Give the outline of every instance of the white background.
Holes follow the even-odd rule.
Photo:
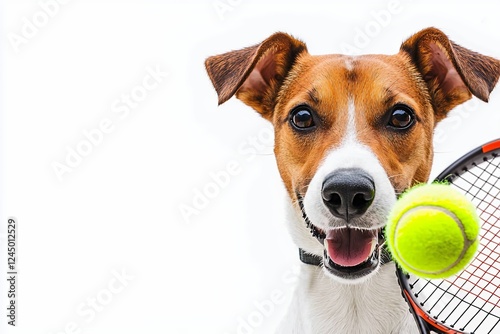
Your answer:
[[[1,327],[11,333],[180,333],[271,333],[284,312],[293,287],[298,255],[286,231],[283,219],[284,192],[275,165],[267,122],[235,98],[217,108],[217,98],[202,65],[206,57],[260,42],[275,31],[286,31],[305,41],[311,54],[342,53],[348,44],[363,53],[396,53],[402,41],[424,27],[435,26],[446,32],[454,41],[471,49],[500,58],[500,25],[498,6],[489,1],[396,1],[397,9],[384,24],[377,23],[376,16],[394,1],[290,1],[284,2],[239,0],[203,1],[67,1],[44,23],[41,5],[50,1],[3,1],[1,39],[2,162],[1,243]],[[500,90],[496,90],[487,105],[475,99],[455,111],[437,129],[433,175],[467,151],[500,135]],[[10,216],[18,220],[18,293],[17,326],[6,328],[5,223]],[[87,140],[82,132],[94,130],[107,118],[114,126],[71,171],[58,178],[52,165],[65,162],[68,152]],[[150,68],[169,73],[127,116],[113,111],[123,95],[139,89]],[[11,36],[22,36],[23,27],[38,18],[37,32],[16,46]],[[215,189],[212,176],[226,170],[229,163],[237,166],[236,172]],[[193,207],[198,204],[197,212],[183,217],[180,208]],[[367,29],[372,36],[361,46],[358,36]],[[205,189],[212,189],[211,197],[205,201],[198,198]],[[122,285],[114,277],[123,271],[128,278]],[[98,311],[91,311],[90,300],[96,299]]]

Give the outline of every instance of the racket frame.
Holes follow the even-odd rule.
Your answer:
[[[406,301],[415,320],[420,333],[427,334],[432,330],[444,334],[467,334],[467,332],[458,331],[454,329],[449,328],[420,308],[417,301],[412,297],[412,289],[408,280],[409,276],[400,267],[396,265],[396,272],[403,296]],[[453,179],[468,171],[472,167],[493,158],[500,156],[500,138],[499,138],[476,148],[467,153],[454,162],[436,177],[435,181],[441,182],[446,181],[453,183]]]

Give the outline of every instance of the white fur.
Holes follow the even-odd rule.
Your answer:
[[[395,273],[394,263],[384,265],[365,277],[350,282],[335,279],[322,268],[311,265],[302,264],[301,271],[295,292],[287,315],[278,331],[283,334],[409,334],[418,333],[415,323],[401,294]],[[395,201],[395,193],[386,173],[376,156],[369,147],[359,142],[356,135],[354,101],[350,99],[348,107],[348,121],[346,134],[338,147],[332,149],[323,160],[310,183],[304,199],[304,208],[311,222],[316,226],[324,230],[345,226],[345,222],[332,216],[324,204],[321,195],[321,188],[325,176],[340,168],[361,168],[374,179],[376,194],[371,206],[363,216],[352,222],[353,226],[361,228],[376,229],[383,227],[389,209]],[[323,256],[324,247],[311,235],[301,215],[300,209],[288,199],[287,226],[297,246],[312,254]],[[346,67],[352,66],[351,62],[346,60]]]
[[[300,278],[287,315],[276,333],[283,334],[410,334],[418,333],[415,323],[399,290],[394,265],[389,264],[380,269],[376,276],[362,284],[354,285],[347,285],[336,282],[325,275],[321,268],[302,264]]]
[[[355,57],[353,56],[349,57],[348,56],[345,60],[345,66],[347,70],[352,71],[354,67],[353,62],[353,61]]]

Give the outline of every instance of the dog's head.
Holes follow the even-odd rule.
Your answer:
[[[433,155],[433,128],[451,109],[475,96],[486,102],[500,75],[500,61],[476,53],[453,43],[440,30],[429,28],[414,35],[402,44],[400,51],[394,55],[371,55],[357,56],[333,55],[311,56],[304,43],[284,33],[276,33],[258,45],[208,58],[206,68],[219,97],[219,105],[235,95],[273,124],[275,131],[275,152],[278,168],[291,201],[292,217],[289,222],[293,237],[298,246],[310,253],[322,256],[325,272],[344,282],[359,282],[374,273],[379,266],[380,258],[381,231],[385,224],[387,214],[399,193],[416,183],[428,181]]]

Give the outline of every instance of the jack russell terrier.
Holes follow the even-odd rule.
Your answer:
[[[382,232],[388,212],[399,194],[412,185],[428,181],[433,158],[433,131],[437,123],[445,117],[451,109],[475,96],[486,102],[500,75],[500,61],[469,50],[454,43],[439,29],[427,28],[410,37],[395,55],[310,55],[304,43],[285,33],[276,33],[257,45],[211,57],[206,60],[206,69],[218,95],[219,105],[235,95],[273,124],[275,132],[275,154],[278,168],[288,194],[287,225],[302,259],[301,275],[287,316],[278,331],[287,334],[360,333],[401,334],[418,332],[399,289],[394,266],[385,250]]]

